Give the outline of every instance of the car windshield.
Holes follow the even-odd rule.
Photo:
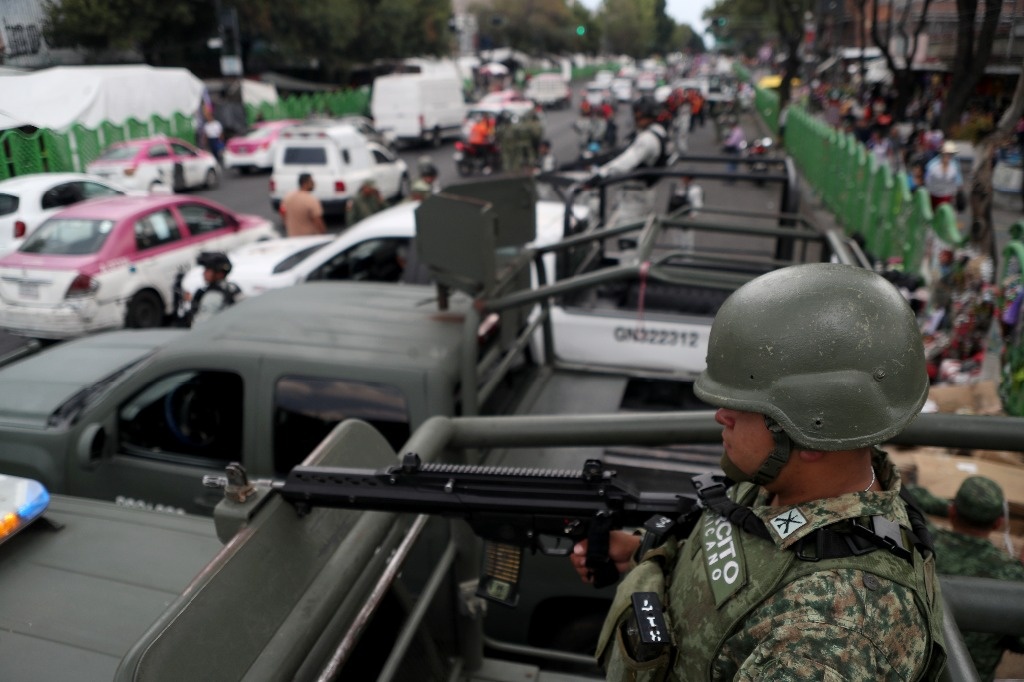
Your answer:
[[[26,239],[20,248],[20,252],[56,255],[80,255],[97,253],[114,227],[114,222],[110,220],[76,219],[72,218],[53,218],[44,223]]]
[[[316,244],[290,255],[279,262],[273,269],[273,273],[277,274],[288,271],[307,258],[312,254],[330,243],[329,241]]]
[[[134,145],[128,144],[126,145],[118,145],[107,149],[99,156],[97,160],[108,161],[129,160],[135,158],[141,149],[141,145]]]

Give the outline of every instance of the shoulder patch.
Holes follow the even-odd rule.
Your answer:
[[[778,536],[782,539],[786,538],[808,523],[807,520],[797,507],[770,519],[770,523]]]

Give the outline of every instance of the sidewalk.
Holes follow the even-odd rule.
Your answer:
[[[1020,220],[1024,220],[1024,211],[1020,210],[1021,202],[1020,196],[998,192],[994,192],[993,206],[992,210],[999,254],[1009,239],[1009,229],[1012,224]],[[821,198],[801,174],[799,178],[801,194],[801,213],[806,220],[817,226],[842,230],[843,226],[838,221],[833,213],[826,208]],[[976,381],[994,381],[998,383],[1000,376],[1000,355],[1002,343],[997,324],[993,324],[987,336],[986,356]],[[748,130],[757,130],[764,134],[770,134],[767,127],[754,110],[741,114],[741,121]],[[970,220],[969,212],[965,212],[960,215],[961,233],[967,232],[968,227],[966,221]],[[1000,274],[1001,263],[997,263],[996,276]]]

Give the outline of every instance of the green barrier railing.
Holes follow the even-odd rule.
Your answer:
[[[75,124],[67,131],[38,130],[30,133],[14,130],[0,131],[0,180],[20,175],[43,172],[83,171],[90,162],[97,158],[105,147],[115,142],[166,134],[195,144],[197,139],[193,115],[185,113],[176,113],[168,119],[155,115],[146,120],[129,119],[121,124],[103,122],[95,130]],[[250,124],[259,119],[272,120],[287,118],[305,118],[315,114],[338,116],[349,114],[364,114],[368,113],[369,89],[363,88],[358,90],[324,93],[283,98],[273,105],[246,106],[246,114]]]
[[[933,212],[928,192],[922,188],[910,191],[906,172],[892,172],[890,166],[878,164],[865,146],[848,133],[840,133],[799,106],[792,105],[788,113],[784,144],[805,179],[848,234],[859,233],[864,237],[867,250],[881,262],[896,264],[906,272],[925,274],[932,265],[926,262],[930,239],[952,247],[962,247],[970,240],[961,232],[956,213],[949,204],[941,204]],[[1024,416],[1024,328],[1004,334],[1000,394],[1004,408],[1010,414]],[[1010,242],[1003,251],[1002,295],[1015,297],[1021,295],[1024,266],[1024,220],[1010,227]],[[756,89],[756,109],[773,131],[777,123],[777,101]],[[1012,294],[1007,294],[1007,281],[1011,282]],[[1013,325],[1024,325],[1020,315]],[[1000,309],[1008,303],[1003,300]]]
[[[1011,319],[1001,319],[1001,326],[1003,330],[1003,346],[1000,359],[1001,363],[999,394],[1005,411],[1012,416],[1024,416],[1024,327],[1024,320],[1019,308]],[[1011,236],[1017,234],[1015,238],[1004,247],[1002,272],[1000,280],[1000,298],[997,310],[1001,318],[1008,312],[1013,312],[1012,305],[1019,297],[1024,296],[1024,243],[1018,240],[1024,223],[1018,221],[1011,229]]]
[[[906,174],[877,163],[865,146],[848,133],[839,133],[795,104],[788,113],[784,144],[806,180],[849,234],[860,233],[865,239],[869,251],[881,261],[898,260],[907,272],[918,272],[922,269],[928,235],[952,246],[962,246],[967,238],[960,232],[956,214],[951,207],[943,205],[933,213],[927,192],[920,188],[911,195]],[[766,104],[769,114],[773,108]]]

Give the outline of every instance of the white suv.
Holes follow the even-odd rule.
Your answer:
[[[399,199],[409,194],[410,180],[406,163],[385,147],[369,140],[352,125],[327,119],[294,126],[283,131],[277,143],[270,182],[270,198],[274,209],[278,210],[284,197],[298,186],[298,177],[304,173],[310,173],[315,183],[314,195],[322,202],[326,216],[344,216],[346,201],[355,196],[363,180],[372,179],[385,199]]]

